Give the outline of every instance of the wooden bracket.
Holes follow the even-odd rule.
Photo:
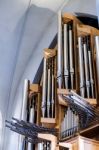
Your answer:
[[[44,49],[44,58],[48,59],[49,58],[56,56],[56,52],[57,53],[56,49],[46,49],[48,48]]]
[[[72,150],[72,144],[64,142],[59,142],[59,146],[67,148],[70,150]]]
[[[56,119],[54,118],[45,118],[41,117],[41,123],[46,127],[52,128],[56,126]]]
[[[68,13],[65,13],[62,15],[63,23],[67,23],[71,21],[75,21],[77,23],[81,24],[80,20],[76,19],[78,18],[76,17],[72,14]]]
[[[37,84],[30,84],[29,89],[30,92],[33,93],[41,93],[41,86]]]

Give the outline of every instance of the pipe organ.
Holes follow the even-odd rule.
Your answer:
[[[25,81],[24,96],[23,100],[22,115],[21,120],[14,118],[10,121],[6,121],[6,126],[15,132],[21,134],[22,139],[21,144],[25,142],[25,146],[24,150],[63,150],[67,149],[72,150],[87,150],[89,145],[89,149],[94,150],[99,150],[99,110],[98,106],[99,102],[99,68],[98,70],[99,62],[99,30],[91,26],[85,25],[73,15],[65,13],[63,14],[59,10],[58,17],[58,38],[56,47],[53,49],[45,49],[44,52],[43,67],[42,84],[31,84],[26,79]]]
[[[42,117],[45,118],[55,118],[55,107],[56,91],[56,80],[55,82],[56,76],[56,50],[53,50],[53,51],[50,49],[45,49],[44,54],[44,64],[43,79],[42,100]]]

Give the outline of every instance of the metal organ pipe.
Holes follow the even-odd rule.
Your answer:
[[[86,42],[84,41],[83,47],[84,49],[84,59],[85,73],[86,84],[87,98],[91,97],[90,96],[90,86],[89,77],[89,73],[88,62],[89,64],[88,59],[88,55]]]
[[[91,87],[91,95],[93,99],[95,95],[94,92],[94,83],[93,76],[92,63],[91,51],[88,51],[88,55],[89,65],[90,79]]]
[[[47,61],[45,57],[44,59],[44,64],[43,77],[43,85],[42,98],[42,116],[45,117],[46,105],[46,84],[47,80],[46,77],[47,69],[47,65],[46,67]]]
[[[22,120],[26,121],[27,119],[27,108],[28,94],[29,82],[26,78],[24,82],[23,96],[22,109],[21,116],[21,120]],[[19,140],[19,150],[23,150],[21,149],[23,148],[25,143],[24,142],[25,136],[20,135]]]
[[[82,43],[82,38],[80,37],[78,37],[78,43],[79,57],[79,62],[80,76],[80,93],[83,98],[85,96],[85,92],[84,81],[84,71],[83,60],[83,56]]]
[[[70,71],[71,85],[71,89],[73,89],[73,83],[74,81],[73,82],[74,78],[73,80],[74,76],[74,72],[73,61],[73,38],[72,27],[73,26],[69,25],[69,55],[70,67]]]
[[[30,123],[34,123],[35,110],[33,106],[31,109],[30,107],[30,114],[29,121]],[[33,150],[33,145],[34,144],[28,143],[28,148],[26,149],[30,150]]]
[[[38,150],[43,150],[43,143],[39,143],[38,146]]]
[[[54,91],[55,93],[54,87],[55,89],[54,82],[55,82],[54,79],[54,75],[52,73],[52,103],[51,101],[52,105],[52,118],[54,118],[54,110],[55,106],[54,108],[55,103],[54,100],[55,102],[54,95],[55,94]]]
[[[50,69],[48,69],[48,83],[47,96],[47,116],[49,119],[50,115],[50,99],[51,89],[50,84],[51,86],[51,78]]]
[[[58,76],[57,74],[58,78],[58,87],[61,88],[62,88],[62,20],[61,11],[59,11],[58,14],[58,64],[57,62],[58,66],[57,65],[58,69]]]
[[[28,86],[29,81],[26,79],[25,78],[24,84],[23,97],[22,110],[21,119],[25,121],[26,121],[27,117],[27,106],[28,96],[28,92],[29,84]]]
[[[96,36],[95,39],[96,52],[96,66],[97,76],[98,88],[98,96],[99,94],[99,68],[98,70],[99,66],[99,36]]]
[[[69,74],[69,70],[68,72],[69,67],[67,66],[69,66],[68,62],[69,64],[68,59],[68,25],[66,24],[64,24],[64,72],[65,84],[65,88],[68,89],[68,82]]]

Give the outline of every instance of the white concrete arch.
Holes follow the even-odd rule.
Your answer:
[[[22,101],[22,92],[23,82],[26,77],[32,82],[41,61],[43,57],[43,49],[49,46],[52,40],[57,32],[57,11],[65,4],[63,3],[68,1],[64,0],[31,0],[31,4],[29,0],[1,0],[0,3],[0,110],[2,117],[2,129],[1,133],[2,141],[0,145],[0,150],[18,150],[18,134],[14,133],[7,129],[5,131],[5,119],[9,119],[13,116],[20,118],[21,107]],[[81,1],[77,0],[70,0],[64,8],[63,11],[74,12],[82,12],[91,14],[96,15],[96,0],[89,0],[91,4],[87,5],[85,0]]]

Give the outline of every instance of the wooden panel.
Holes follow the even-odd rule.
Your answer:
[[[85,99],[86,101],[93,105],[97,105],[97,100],[95,99],[88,98],[90,99],[86,98]]]
[[[57,94],[62,94],[66,95],[69,94],[70,90],[68,89],[57,89]],[[77,90],[74,89],[73,91],[75,92]]]
[[[64,101],[60,95],[58,95],[58,97],[59,105],[68,106],[68,104]]]
[[[81,135],[87,137],[93,138],[95,136],[99,135],[99,123],[98,123],[94,125],[79,132],[80,134]]]
[[[65,142],[68,143],[72,144],[72,150],[99,150],[99,141],[94,140],[80,136],[78,136],[76,137],[71,139]]]
[[[31,93],[33,92],[40,93],[41,91],[41,86],[40,86],[37,84],[30,84],[30,85],[29,89]]]
[[[92,31],[90,26],[84,25],[79,25],[78,23],[77,28],[77,32],[78,36],[86,36],[92,33],[90,32]]]
[[[44,49],[44,57],[48,59],[49,58],[56,56],[56,51],[57,53],[56,49],[46,49],[48,48]]]
[[[56,126],[56,119],[54,118],[42,118],[41,116],[41,122],[44,127],[51,128],[55,128]]]
[[[97,141],[86,138],[80,137],[79,143],[80,149],[81,150],[98,150],[99,148],[99,142]]]
[[[72,148],[72,145],[69,143],[65,142],[61,142],[60,141],[59,146],[68,148]]]
[[[78,147],[77,142],[74,142],[72,145],[72,150],[78,150]]]
[[[64,13],[62,16],[63,20],[63,23],[67,23],[72,20],[73,21],[74,19],[76,23],[82,23],[72,14],[68,13]]]
[[[54,118],[41,118],[41,122],[44,123],[54,123],[55,125],[56,121]]]

